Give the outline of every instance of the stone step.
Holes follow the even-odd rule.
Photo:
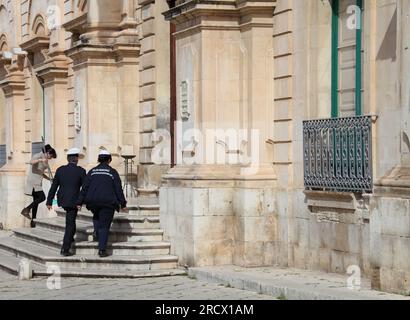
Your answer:
[[[134,255],[138,256],[147,255],[166,255],[170,253],[170,242],[123,242],[113,243],[109,242],[107,246],[107,251],[113,255],[125,255],[123,256]],[[63,242],[63,233],[61,233],[45,230],[34,228],[36,229],[17,229],[13,231],[17,239],[18,238],[34,242],[56,249],[60,250]],[[73,253],[81,255],[96,255],[98,252],[98,243],[89,241],[79,241],[79,240],[73,243],[72,250]]]
[[[75,268],[67,269],[63,268],[61,271],[61,277],[92,278],[136,278],[157,277],[178,276],[187,275],[186,271],[183,269],[165,269],[161,270],[139,271],[106,270],[86,268],[88,269]],[[18,269],[21,258],[8,252],[0,250],[0,270],[2,270],[13,275],[18,275]],[[52,274],[51,269],[49,272],[45,265],[32,262],[33,274],[34,277],[47,277]]]
[[[158,197],[159,193],[159,189],[158,188],[152,189],[148,189],[138,188],[137,190],[138,198],[154,198]]]
[[[134,216],[159,216],[160,212],[160,208],[159,204],[135,204],[137,205],[132,205],[128,206],[129,210],[129,215]]]
[[[124,271],[114,270],[109,270],[93,269],[89,268],[85,269],[75,268],[66,269],[62,268],[61,271],[61,277],[90,278],[146,278],[157,277],[180,276],[187,275],[186,271],[182,269],[171,269],[151,270],[147,271],[129,270]],[[45,270],[36,272],[34,274],[39,277],[50,276],[50,273],[47,273]]]
[[[136,256],[111,256],[103,259],[93,255],[78,255],[70,257],[63,257],[59,255],[59,250],[48,248],[48,247],[13,237],[0,240],[0,249],[1,249],[16,255],[17,257],[26,258],[38,263],[51,265],[69,269],[73,268],[80,269],[91,269],[125,271],[146,271],[168,269],[173,269],[177,268],[178,257],[170,255]]]
[[[159,216],[147,216],[149,215],[144,216],[125,214],[115,214],[113,221],[112,228],[117,229],[125,229],[127,230],[137,228],[137,229],[142,228],[160,228],[160,221]],[[89,222],[90,223],[92,222],[93,214],[87,211],[80,211],[77,217],[77,221]],[[57,216],[65,219],[66,213],[63,209],[56,209]]]
[[[149,217],[155,216],[159,216],[160,214],[159,208],[154,210],[152,209],[147,209],[131,208],[129,212],[129,215],[134,216],[151,216]]]
[[[142,194],[136,198],[128,198],[127,201],[127,207],[131,207],[139,205],[159,205],[159,198],[156,196],[152,196],[153,194],[157,195],[156,194],[154,190],[148,190],[143,194]]]
[[[0,270],[2,270],[13,275],[18,275],[19,266],[21,259],[15,255],[9,252],[0,249]],[[45,266],[41,265],[42,264],[34,263],[32,262],[33,273],[37,271],[40,272],[45,272]]]
[[[110,230],[109,241],[114,242],[137,241],[163,241],[163,230],[159,229],[150,229],[146,228],[140,229],[117,229],[113,227]],[[51,231],[64,233],[65,229],[65,218],[58,217],[54,218],[41,219],[36,221],[37,228],[43,230],[47,230]],[[79,241],[92,240],[93,228],[92,223],[88,223],[81,221],[77,221],[77,228],[76,237]]]

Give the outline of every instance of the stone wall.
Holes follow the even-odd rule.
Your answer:
[[[407,255],[397,256],[406,250],[407,241],[408,197],[402,193],[397,197],[397,189],[408,188],[408,183],[392,182],[407,174],[400,170],[386,179],[390,171],[401,163],[401,168],[409,168],[408,125],[408,77],[399,71],[399,64],[406,65],[410,62],[407,44],[400,42],[409,23],[405,16],[409,5],[405,0],[365,2],[363,29],[363,113],[376,115],[373,130],[373,159],[375,182],[385,186],[373,195],[333,192],[305,191],[303,177],[303,149],[302,120],[328,118],[331,114],[331,8],[329,2],[309,2],[278,0],[274,11],[273,44],[273,80],[274,94],[271,114],[265,110],[263,114],[273,122],[273,128],[266,137],[272,146],[267,151],[273,162],[276,176],[273,189],[238,188],[224,181],[221,189],[215,172],[215,180],[205,184],[203,171],[196,166],[175,168],[164,176],[164,185],[161,191],[161,216],[165,231],[184,263],[191,265],[210,265],[230,263],[241,265],[261,265],[270,264],[346,274],[350,266],[359,266],[363,276],[372,277],[374,287],[397,292],[407,289]],[[174,17],[181,54],[177,58],[181,79],[191,76],[198,80],[192,113],[193,121],[184,125],[188,127],[220,126],[225,115],[232,123],[238,110],[221,111],[212,107],[224,99],[216,94],[201,75],[195,76],[196,69],[195,60],[187,53],[198,52],[209,56],[206,27],[215,23],[198,17],[190,22],[183,10],[194,13],[196,8],[192,2],[181,2],[181,7],[173,8],[164,16]],[[233,43],[239,39],[233,17],[221,15],[219,25],[229,30],[224,37]],[[214,61],[205,59],[200,63],[206,67],[205,76],[214,69]],[[225,10],[233,12],[241,1],[224,2]],[[273,204],[273,211],[260,211],[267,203]],[[233,68],[233,63],[219,60],[225,68]],[[202,246],[202,235],[211,240],[210,244]],[[218,37],[212,37],[218,49],[221,45]],[[234,99],[236,91],[231,88],[229,99]],[[394,198],[385,191],[395,189]],[[248,252],[259,253],[260,260],[253,256]],[[215,7],[214,17],[219,14]],[[213,10],[211,5],[204,10]]]
[[[0,32],[2,51],[6,47],[2,40],[7,38],[7,49],[13,55],[11,59],[0,59],[0,86],[4,94],[4,101],[1,105],[4,137],[7,148],[7,163],[0,171],[2,189],[0,195],[2,202],[0,210],[0,221],[5,228],[22,227],[24,222],[19,213],[30,199],[23,196],[25,180],[33,142],[41,142],[41,136],[57,150],[58,158],[50,163],[53,170],[66,162],[65,152],[72,147],[79,147],[86,156],[80,164],[88,169],[96,164],[98,151],[102,148],[108,149],[113,155],[113,165],[123,174],[123,162],[121,155],[137,152],[139,148],[139,74],[138,69],[140,45],[138,41],[135,18],[136,10],[134,1],[85,1],[81,0],[37,1],[24,0],[18,1],[1,1],[1,27]],[[49,216],[49,212],[42,203],[38,218]],[[19,54],[10,51],[17,46],[26,51]],[[44,182],[44,192],[48,191],[49,183]]]
[[[280,237],[278,230],[278,220],[277,207],[273,200],[274,178],[265,176],[258,179],[244,179],[230,168],[222,167],[215,167],[206,173],[202,167],[195,173],[201,175],[200,179],[194,180],[180,167],[172,170],[163,177],[167,180],[160,191],[160,206],[161,224],[164,228],[165,236],[173,244],[171,250],[180,257],[180,264],[190,266],[201,266],[233,264],[247,267],[272,265],[278,263],[276,254]],[[229,179],[225,180],[218,179],[217,170],[224,170]]]

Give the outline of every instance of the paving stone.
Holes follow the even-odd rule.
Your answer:
[[[409,300],[410,298],[405,296],[383,293],[370,289],[370,281],[367,279],[362,279],[362,285],[360,290],[350,290],[347,286],[348,275],[345,275],[294,269],[284,269],[271,267],[263,268],[244,268],[233,266],[223,266],[221,267],[213,267],[191,268],[188,274],[199,280],[226,286],[253,291],[266,295],[270,295],[276,298],[282,296],[290,300],[386,300]],[[245,298],[242,294],[238,299]]]
[[[269,296],[259,295],[253,295],[248,291],[222,287],[215,284],[200,281],[181,276],[175,277],[157,278],[149,279],[145,278],[139,279],[122,279],[62,278],[61,286],[61,290],[51,290],[47,289],[47,278],[38,278],[28,281],[18,281],[16,277],[12,276],[0,271],[0,300],[64,300],[68,297],[72,300],[155,300],[159,299],[164,300],[189,300],[193,299],[198,300],[229,300],[266,299],[273,299]]]

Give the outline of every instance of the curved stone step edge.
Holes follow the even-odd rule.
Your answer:
[[[11,256],[10,253],[6,254],[7,253],[2,250],[0,250],[0,270],[13,275],[18,275],[18,270],[20,259],[15,256]]]
[[[19,265],[22,258],[21,257],[17,257],[16,255],[2,249],[0,249],[0,270],[2,270],[10,274],[15,275],[17,276],[18,274]],[[41,264],[35,262],[29,259],[32,263],[33,273],[38,272],[44,272],[45,270],[45,266]]]
[[[140,278],[168,277],[171,276],[187,276],[187,271],[180,269],[166,269],[162,270],[140,271],[131,272],[129,271],[122,271],[114,272],[107,270],[97,270],[89,269],[85,270],[77,269],[79,270],[73,269],[72,270],[63,268],[61,271],[61,277],[66,278],[74,277],[77,278],[121,278],[125,279]],[[51,274],[44,271],[42,272],[34,272],[34,276],[42,277],[47,276]]]
[[[68,269],[66,268],[61,270],[61,277],[70,278],[68,277],[85,278],[142,278],[157,277],[180,276],[188,275],[186,271],[182,269],[170,269],[146,271],[137,271],[133,272],[127,271],[119,271],[97,270],[89,269],[85,270],[81,269]],[[4,251],[0,249],[0,269],[17,277],[19,265],[21,258]],[[47,270],[45,265],[39,264],[31,260],[33,271],[33,277],[46,277],[52,275]]]
[[[163,230],[158,228],[136,228],[125,230],[115,228],[111,228],[109,233],[117,233],[127,235],[139,235],[143,236],[148,235],[146,236],[155,235],[163,235]],[[41,219],[36,221],[37,227],[48,230],[55,230],[47,227],[50,226],[56,228],[60,231],[64,232],[65,228],[65,221],[61,218],[49,218],[45,219]],[[92,235],[94,230],[91,224],[84,226],[86,224],[82,223],[83,226],[79,225],[77,227],[77,233],[88,235]],[[60,219],[56,222],[55,219]]]
[[[132,215],[128,214],[130,215],[115,215],[113,221],[113,223],[142,223],[147,222],[154,223],[158,223],[161,221],[160,220],[159,216],[150,216],[146,215],[142,216],[138,215]],[[91,213],[87,212],[79,212],[78,215],[77,219],[81,219],[81,221],[92,222],[92,218],[93,216]],[[65,211],[60,210],[56,210],[57,216],[61,218],[65,218]]]
[[[144,210],[148,211],[150,210],[155,211],[160,210],[160,206],[159,204],[149,205],[139,204],[135,204],[137,205],[130,205],[128,208],[129,210],[136,211]]]
[[[109,241],[107,248],[110,249],[133,249],[137,250],[160,249],[170,249],[171,243],[164,241],[156,241],[139,242],[127,241],[129,242],[110,243]],[[54,248],[61,248],[63,237],[58,237],[62,239],[61,240],[46,238],[46,236],[44,235],[33,234],[30,230],[36,230],[34,229],[17,229],[13,231],[17,238],[20,239],[36,243],[43,242]],[[91,249],[98,248],[98,242],[81,241],[74,243],[74,248],[83,249]],[[48,232],[44,230],[40,230],[46,233]],[[53,231],[48,233],[54,233]],[[49,234],[55,237],[57,236]]]
[[[56,256],[38,255],[29,250],[22,248],[16,248],[15,244],[7,244],[4,238],[0,242],[0,249],[14,254],[18,253],[29,259],[44,265],[48,262],[56,262],[83,263],[83,262],[96,263],[129,264],[142,264],[165,263],[169,263],[178,262],[178,257],[173,255],[143,256],[112,256],[105,258],[101,258],[93,256],[79,256],[65,257],[57,256],[58,252],[55,252]],[[24,246],[32,246],[34,245],[25,241],[17,239],[17,245]],[[43,250],[51,251],[53,250],[43,247]],[[37,246],[36,249],[40,249]]]

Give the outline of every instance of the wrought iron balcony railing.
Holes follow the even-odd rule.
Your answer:
[[[305,188],[313,190],[320,190],[354,192],[371,193],[373,188],[372,161],[372,116],[354,117],[303,121],[304,174]]]

